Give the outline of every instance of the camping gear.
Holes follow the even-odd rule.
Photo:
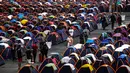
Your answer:
[[[115,71],[111,66],[104,64],[106,65],[102,65],[97,69],[96,73],[115,73]]]
[[[116,72],[117,73],[130,73],[130,67],[127,65],[121,65]]]
[[[38,73],[38,72],[32,65],[26,64],[28,65],[24,65],[18,72],[19,73]]]
[[[45,65],[40,72],[41,73],[57,73],[58,68],[57,67],[54,63],[49,63]]]
[[[92,65],[88,64],[85,64],[80,67],[78,72],[76,73],[94,73],[95,71],[95,70]]]
[[[58,73],[76,73],[76,69],[75,69],[74,65],[73,65],[69,63],[66,64],[65,64],[59,69]]]

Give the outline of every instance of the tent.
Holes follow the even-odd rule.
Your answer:
[[[108,49],[113,52],[115,50],[115,46],[112,44],[108,44],[106,45],[107,49]]]
[[[99,36],[99,40],[101,41],[107,38],[108,38],[109,35],[105,32],[103,33]]]
[[[92,25],[92,26],[95,31],[98,27],[95,21],[93,20],[89,20],[90,25]]]
[[[59,69],[58,73],[76,73],[76,69],[75,69],[74,65],[73,65],[69,63],[66,64],[65,64]]]
[[[5,64],[5,61],[1,55],[0,56],[0,66]]]
[[[19,73],[38,73],[38,72],[32,65],[26,64],[28,65],[24,65],[18,72]]]
[[[88,64],[83,64],[85,65],[82,65],[79,69],[77,73],[94,73],[95,71],[95,70],[92,65]]]
[[[97,59],[97,58],[94,54],[90,53],[88,54],[87,54],[83,57],[85,58],[89,58],[93,64]]]
[[[113,37],[112,38],[116,41],[120,40],[123,36],[121,33],[117,33],[113,34]]]
[[[66,56],[61,59],[61,63],[70,63],[74,65],[76,63],[75,60],[68,56]]]
[[[121,40],[119,40],[114,44],[115,48],[121,47],[124,43],[125,45],[125,41]]]
[[[104,54],[100,57],[102,57],[107,60],[111,63],[113,63],[115,61],[114,57],[110,54]]]
[[[51,58],[48,58],[44,59],[44,60],[40,65],[38,69],[39,71],[39,73],[42,69],[44,67],[49,63],[54,63],[54,65],[56,61],[55,61]]]
[[[90,38],[88,38],[85,44],[85,47],[87,47],[92,44],[96,44],[96,41],[94,39]]]
[[[130,73],[130,67],[127,65],[122,65],[117,69],[116,73]]]
[[[11,51],[10,46],[6,43],[0,43],[0,54],[5,60],[11,58]]]
[[[87,47],[82,50],[80,54],[81,56],[85,56],[87,54],[91,53],[95,54],[96,52],[96,51],[95,47],[89,46],[91,47]]]
[[[90,24],[89,22],[85,22],[80,26],[84,29],[86,29],[86,28],[90,31],[94,30]]]
[[[115,50],[113,53],[113,56],[116,60],[121,54],[125,54],[129,55],[129,51],[127,51],[127,49],[123,47],[119,47],[116,49]]]
[[[62,41],[66,41],[66,40],[68,36],[65,29],[61,29],[63,30],[58,30],[57,33],[59,33],[62,38]]]
[[[106,39],[105,39],[101,41],[99,45],[101,47],[106,46],[108,44],[112,44],[112,42],[110,40]]]
[[[75,67],[77,69],[79,69],[82,65],[87,64],[88,64],[87,60],[83,59],[85,60],[80,59],[76,62]]]
[[[23,29],[19,31],[20,33],[24,35],[25,34],[28,32],[27,30]]]
[[[62,37],[56,32],[51,32],[47,38],[48,42],[49,41],[51,40],[53,45],[57,44],[62,42]]]
[[[107,47],[103,46],[105,47],[102,47],[97,51],[95,55],[99,58],[100,57],[104,54],[107,53],[112,54],[112,50],[111,52],[108,48],[107,50]]]
[[[72,53],[74,52],[78,54],[79,54],[79,51],[73,46],[68,47],[65,51],[64,50],[63,56],[68,56]]]
[[[39,73],[57,73],[58,68],[57,67],[54,63],[49,63],[45,65]]]
[[[112,63],[112,67],[116,70],[122,65],[129,65],[130,61],[130,57],[129,57],[125,54],[120,55],[117,59],[115,59],[117,60]]]
[[[9,39],[3,36],[0,36],[0,42],[4,42],[5,43],[11,41]]]
[[[56,58],[58,62],[59,61],[62,59],[62,55],[57,52],[52,52],[51,55],[52,60],[54,58]]]
[[[73,37],[79,36],[80,34],[80,32],[76,26],[70,26],[72,27],[70,28],[74,30],[73,35]]]
[[[115,73],[115,71],[111,66],[104,64],[105,65],[101,65],[97,70],[96,73]]]

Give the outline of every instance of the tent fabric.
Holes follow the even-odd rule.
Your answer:
[[[97,61],[96,60],[96,58],[94,54],[90,53],[89,54],[85,54],[87,55],[83,56],[88,58],[93,62]]]
[[[5,61],[1,55],[0,58],[0,66],[5,64]]]
[[[89,67],[90,71],[93,71],[94,70],[92,66],[90,64],[86,64],[80,67],[83,68]]]
[[[116,72],[117,73],[130,73],[130,67],[126,65],[121,65],[123,66],[120,66]]]
[[[25,19],[24,19],[20,22],[24,25],[29,21]]]
[[[125,54],[120,54],[122,55],[118,56],[119,57],[115,59],[117,60],[112,63],[112,67],[116,70],[122,65],[129,65],[130,61],[129,62],[130,58]]]
[[[59,69],[58,73],[75,73],[76,71],[75,67],[71,64],[65,64]]]
[[[75,67],[75,68],[79,69],[82,65],[87,64],[88,64],[87,60],[83,59],[85,60],[80,59],[76,62]]]
[[[95,71],[93,67],[89,64],[86,64],[82,66],[78,71],[78,73],[85,73],[83,72],[88,73],[94,73]]]
[[[44,68],[39,72],[42,73],[46,73],[44,72],[49,73],[53,73],[57,72],[58,69],[54,63],[49,63],[44,66],[46,67],[42,67]]]
[[[110,49],[111,51],[115,50],[115,46],[112,44],[108,44],[106,45],[107,49]]]
[[[110,54],[103,54],[102,57],[106,57],[104,58],[109,59],[110,62],[112,63],[114,60],[112,55]]]
[[[68,47],[65,51],[64,50],[63,56],[69,56],[71,53],[76,52],[74,53],[79,53],[79,51],[73,46]]]
[[[38,71],[32,66],[28,64],[26,65],[25,65],[17,72],[20,73],[38,73]]]
[[[68,56],[72,57],[70,56],[75,56],[76,60],[79,60],[79,57],[77,53],[72,53]]]
[[[56,58],[59,62],[62,58],[62,55],[56,52],[52,52],[51,54],[51,58]]]
[[[96,53],[96,55],[98,58],[102,56],[100,55],[102,55],[106,53],[108,53],[112,54],[112,52],[105,47],[101,47]]]
[[[11,58],[11,50],[9,44],[5,43],[0,43],[0,54],[5,60]]]
[[[115,73],[115,71],[111,66],[107,65],[103,65],[101,66],[97,69],[96,73]]]
[[[53,63],[55,62],[51,59],[53,58],[46,58],[40,65],[38,69],[39,71],[39,73],[42,69],[44,67],[49,63]]]

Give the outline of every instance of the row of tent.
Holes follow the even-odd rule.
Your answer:
[[[112,1],[112,8],[113,12],[117,11],[121,12],[122,11],[129,12],[130,9],[129,8],[130,2],[127,0],[120,0],[116,1]],[[109,3],[111,3],[107,0],[103,1],[99,1],[101,2],[93,1],[88,1],[84,2],[84,3],[83,7],[93,4],[99,5],[98,6],[99,10],[102,12],[109,12]],[[12,2],[16,5],[18,6],[16,7],[20,7],[22,6],[18,4],[20,3],[21,4],[32,4],[32,5],[36,4],[40,5],[44,3],[50,6],[52,6],[52,4],[56,4],[54,5],[59,4],[59,5],[62,4],[60,5],[65,4],[67,5],[68,4],[69,6],[69,3],[63,2],[46,2],[42,1],[36,2],[30,1],[32,2],[25,2],[27,1],[22,2],[18,1],[20,2],[17,1],[16,2]],[[78,4],[82,4],[79,2],[69,2],[71,3]],[[2,3],[6,3],[8,2],[4,2]],[[14,9],[10,9],[10,11],[12,10]],[[70,7],[68,6],[67,6],[65,7]],[[3,9],[2,11],[4,11]]]
[[[4,61],[8,59],[11,59],[11,49],[15,44],[20,43],[22,46],[27,48],[31,46],[31,44],[35,43],[39,43],[43,38],[43,40],[47,39],[47,41],[52,41],[52,43],[53,45],[66,41],[67,37],[68,37],[69,29],[73,29],[74,31],[73,37],[80,36],[78,35],[82,34],[84,29],[86,29],[90,31],[90,32],[96,30],[98,27],[98,23],[100,23],[100,17],[103,15],[107,17],[108,19],[106,20],[110,20],[109,19],[110,14],[103,12],[105,13],[99,13],[100,11],[97,6],[93,6],[93,4],[91,4],[87,6],[83,4],[82,5],[78,4],[73,6],[72,4],[68,5],[64,5],[64,4],[60,6],[57,3],[56,5],[54,4],[49,3],[41,4],[39,6],[39,3],[35,5],[29,4],[25,4],[21,2],[22,3],[12,5],[7,3],[0,4],[2,13],[0,15],[3,18],[0,18],[1,20],[0,24],[3,24],[1,25],[0,26],[0,53],[1,63],[0,65],[4,64]],[[49,13],[52,13],[48,11],[53,11],[53,6],[56,11],[57,11],[61,10],[59,13],[60,15],[59,16],[51,14]],[[67,11],[67,9],[72,9],[69,11],[72,11],[74,8],[76,10],[77,14],[72,13],[74,12],[69,12],[68,14],[61,13]],[[116,13],[115,14],[116,17],[120,14]],[[23,49],[24,55],[25,53],[25,49]],[[7,6],[9,8],[4,8]],[[10,8],[11,10],[13,12],[10,12]],[[46,11],[44,12],[44,10],[48,10]],[[108,21],[107,21],[108,23],[110,22]],[[16,6],[18,5],[19,7]],[[38,8],[39,10],[36,9]],[[33,10],[35,11],[30,11]],[[47,34],[50,33],[49,35]],[[8,13],[9,11],[9,15]],[[41,13],[42,11],[43,13]],[[71,7],[72,5],[72,8]],[[62,10],[63,9],[63,12]],[[38,12],[39,11],[41,12]]]
[[[129,43],[130,38],[129,33],[130,35],[130,24],[126,25],[122,25],[116,28],[115,28],[113,32],[105,32],[101,34],[98,38],[94,37],[95,38],[88,38],[88,39],[85,44],[77,44],[73,46],[71,46],[65,50],[63,54],[61,55],[58,53],[51,53],[51,57],[50,58],[46,58],[40,65],[38,68],[38,70],[36,69],[34,69],[38,71],[37,73],[73,73],[130,73],[130,47]],[[19,73],[23,73],[21,72],[23,68],[20,69]]]
[[[24,2],[19,3],[15,3],[11,4],[7,2],[0,4],[0,12],[1,10],[0,17],[0,57],[0,61],[1,61],[0,65],[3,65],[5,60],[10,59],[11,59],[11,50],[15,44],[21,44],[23,47],[27,48],[29,47],[33,44],[39,43],[42,40],[52,41],[53,46],[54,45],[62,42],[66,40],[69,35],[69,29],[73,29],[74,31],[73,37],[80,36],[78,35],[82,34],[82,30],[87,28],[88,30],[92,31],[96,29],[97,29],[97,21],[99,17],[97,17],[99,12],[98,8],[90,5],[90,8],[89,6],[85,8],[82,6],[81,8],[79,5],[75,5],[75,11],[77,11],[77,15],[72,12],[66,12],[68,8],[69,9],[71,9],[70,7],[72,6],[68,5],[64,6],[66,5],[53,4],[46,2],[45,4],[43,3],[39,3],[39,2],[35,4],[31,4],[31,1],[29,4]],[[58,13],[58,15],[53,14],[54,12]],[[23,49],[23,53],[25,54],[25,49]],[[62,12],[68,13],[66,15]],[[81,23],[84,22],[84,24]],[[53,10],[54,9],[56,10]],[[104,14],[105,16],[105,13]]]
[[[29,4],[25,4],[21,2],[22,3],[16,4],[11,4],[13,5],[6,3],[0,4],[2,13],[0,14],[2,18],[0,18],[0,24],[3,24],[1,25],[0,26],[0,52],[2,65],[4,62],[4,60],[11,59],[11,49],[15,44],[20,43],[22,46],[27,48],[31,46],[31,44],[35,43],[39,43],[42,39],[43,40],[47,39],[47,41],[52,41],[53,46],[54,45],[62,42],[66,40],[69,35],[68,36],[69,30],[70,28],[74,30],[73,38],[74,37],[78,36],[83,33],[81,31],[87,28],[90,32],[96,29],[97,29],[97,23],[99,22],[101,15],[108,15],[107,13],[97,14],[100,12],[97,7],[93,6],[90,5],[90,7],[85,6],[85,9],[82,4],[81,8],[80,5],[76,5],[74,6],[78,14],[74,14],[73,12],[69,12],[67,15],[61,12],[67,11],[66,9],[72,9],[69,7],[71,7],[70,5],[62,6],[57,5],[59,4],[54,5],[56,4],[47,3],[39,5],[40,4],[32,5],[31,3]],[[56,11],[59,9],[62,11],[58,14],[62,13],[60,16],[54,15],[50,12],[48,11],[53,11],[53,6]],[[25,49],[23,49],[23,50],[25,54]],[[63,11],[62,10],[60,9],[63,9]],[[48,10],[46,11],[43,10]],[[50,33],[49,35],[47,34]],[[37,9],[38,7],[38,11]],[[82,23],[83,21],[83,25]],[[7,7],[9,8],[6,8]],[[32,10],[34,11],[31,11]],[[42,12],[44,13],[41,13]]]

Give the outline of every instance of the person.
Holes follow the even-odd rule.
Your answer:
[[[17,45],[12,45],[11,48],[12,46],[11,51],[12,55],[12,59],[13,61],[16,60],[16,47],[15,46]]]
[[[32,60],[32,51],[30,47],[27,47],[26,49],[26,53],[27,61],[30,65],[32,62],[31,63]]]
[[[101,16],[101,21],[103,30],[105,30],[105,28],[107,24],[106,19],[104,15]]]
[[[40,44],[40,51],[42,55],[42,60],[44,60],[44,58],[47,58],[48,50],[48,48],[45,41],[41,41]]]
[[[116,19],[113,13],[112,14],[110,18],[111,18],[111,25],[112,23],[111,27],[113,31],[114,28],[114,24],[116,20]]]
[[[21,45],[17,44],[19,45],[16,45],[17,50],[16,48],[17,52],[18,62],[18,71],[21,67],[22,57],[22,50]]]
[[[88,37],[88,33],[89,33],[87,29],[84,29],[82,34],[81,34],[79,38],[80,38],[80,43],[83,44],[87,41]]]
[[[72,36],[74,35],[74,30],[71,26],[69,29],[68,27],[69,33],[69,35]]]
[[[33,45],[32,43],[33,54],[33,58],[34,64],[36,62],[36,58],[38,46],[37,46],[35,42]]]
[[[68,41],[67,46],[68,47],[73,45],[73,39],[71,35],[70,34],[68,38],[67,39],[67,43]]]
[[[117,20],[118,25],[119,27],[122,23],[122,20],[121,15],[118,15]]]
[[[83,33],[79,36],[80,42],[82,44],[84,44],[84,38]]]

